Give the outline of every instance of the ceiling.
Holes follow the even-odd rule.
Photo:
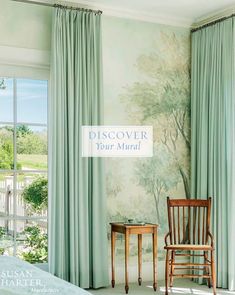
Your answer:
[[[54,1],[50,0],[46,0],[52,2],[60,2],[74,4],[78,4],[102,10],[106,14],[145,20],[169,24],[185,26],[190,26],[194,23],[199,22],[203,19],[216,15],[219,12],[227,11],[235,7],[235,0],[60,0]]]

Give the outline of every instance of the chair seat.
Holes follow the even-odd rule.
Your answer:
[[[169,245],[164,247],[164,249],[175,250],[213,250],[213,248],[209,245],[202,245],[186,244],[175,244],[173,245]]]

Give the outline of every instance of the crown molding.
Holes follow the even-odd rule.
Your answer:
[[[160,24],[190,28],[192,23],[192,20],[187,18],[180,18],[167,15],[154,13],[150,13],[146,11],[141,11],[141,12],[134,9],[127,9],[119,7],[114,7],[100,4],[99,1],[96,1],[96,5],[94,5],[94,2],[87,0],[79,0],[79,4],[77,0],[72,0],[66,1],[68,0],[64,1],[57,1],[60,3],[75,5],[75,4],[86,8],[90,8],[95,10],[100,9],[98,10],[102,10],[104,15],[117,17],[137,20]]]
[[[70,6],[77,6],[90,9],[97,10],[102,10],[104,15],[117,17],[122,18],[138,20],[148,22],[161,24],[166,25],[190,28],[193,21],[192,19],[176,17],[163,14],[153,13],[146,11],[140,11],[133,9],[127,9],[120,7],[115,7],[101,4],[98,0],[94,3],[93,1],[85,0],[53,0],[55,1],[47,0],[29,0],[27,1],[49,4],[53,4],[53,3]]]
[[[230,16],[230,15],[235,13],[235,5],[232,5],[222,10],[216,11],[209,14],[204,15],[196,19],[194,23],[192,24],[192,28],[196,28],[202,26],[206,24],[217,20],[224,17]]]
[[[133,9],[126,9],[122,7],[116,7],[112,6],[104,5],[98,0],[94,1],[88,0],[25,0],[29,3],[46,4],[52,5],[53,4],[59,4],[69,6],[76,6],[96,10],[102,10],[104,15],[117,17],[122,18],[131,19],[148,22],[180,27],[191,28],[195,28],[204,24],[209,23],[223,17],[229,16],[230,14],[235,13],[235,5],[226,8],[222,10],[215,11],[211,13],[207,14],[195,19],[189,18],[176,17],[171,15],[164,14],[160,14],[142,10],[142,11],[137,10]]]
[[[159,14],[143,12],[140,12],[132,10],[117,9],[117,8],[113,9],[109,8],[102,8],[102,6],[99,8],[104,11],[104,15],[117,17],[122,18],[130,19],[148,22],[154,23],[179,27],[190,28],[192,23],[192,21],[188,19],[172,17],[168,15]]]

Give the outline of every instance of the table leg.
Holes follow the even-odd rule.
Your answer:
[[[114,288],[115,284],[115,248],[116,236],[116,232],[112,231],[111,232],[111,256],[112,272],[112,278],[111,285],[112,283],[112,288]]]
[[[139,286],[141,286],[142,280],[142,234],[138,234],[138,280]]]
[[[125,236],[125,290],[127,295],[129,290],[128,277],[128,266],[129,250],[129,233],[128,229],[126,229]]]
[[[152,233],[153,249],[153,288],[155,292],[157,289],[157,231],[154,231],[153,235]]]

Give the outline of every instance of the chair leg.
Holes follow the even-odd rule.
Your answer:
[[[168,286],[169,270],[169,250],[167,250],[166,254],[165,269],[165,295],[168,295]]]
[[[208,252],[204,251],[204,262],[205,264],[209,262],[207,262],[208,258]],[[210,274],[209,266],[205,266],[205,272],[207,275],[211,275]],[[208,287],[211,288],[211,281],[209,276],[208,281]]]
[[[191,268],[191,274],[194,275],[194,270],[195,269]],[[194,278],[192,276],[191,281],[194,281]],[[195,253],[196,252],[192,251],[192,254],[195,255]]]
[[[175,262],[175,251],[172,251],[171,254],[171,264],[170,279],[170,287],[173,287],[173,279],[174,269],[174,265],[173,265]]]
[[[214,256],[214,252],[212,249],[211,254],[211,270],[212,280],[213,290],[213,294],[216,295],[216,272],[215,265]]]

